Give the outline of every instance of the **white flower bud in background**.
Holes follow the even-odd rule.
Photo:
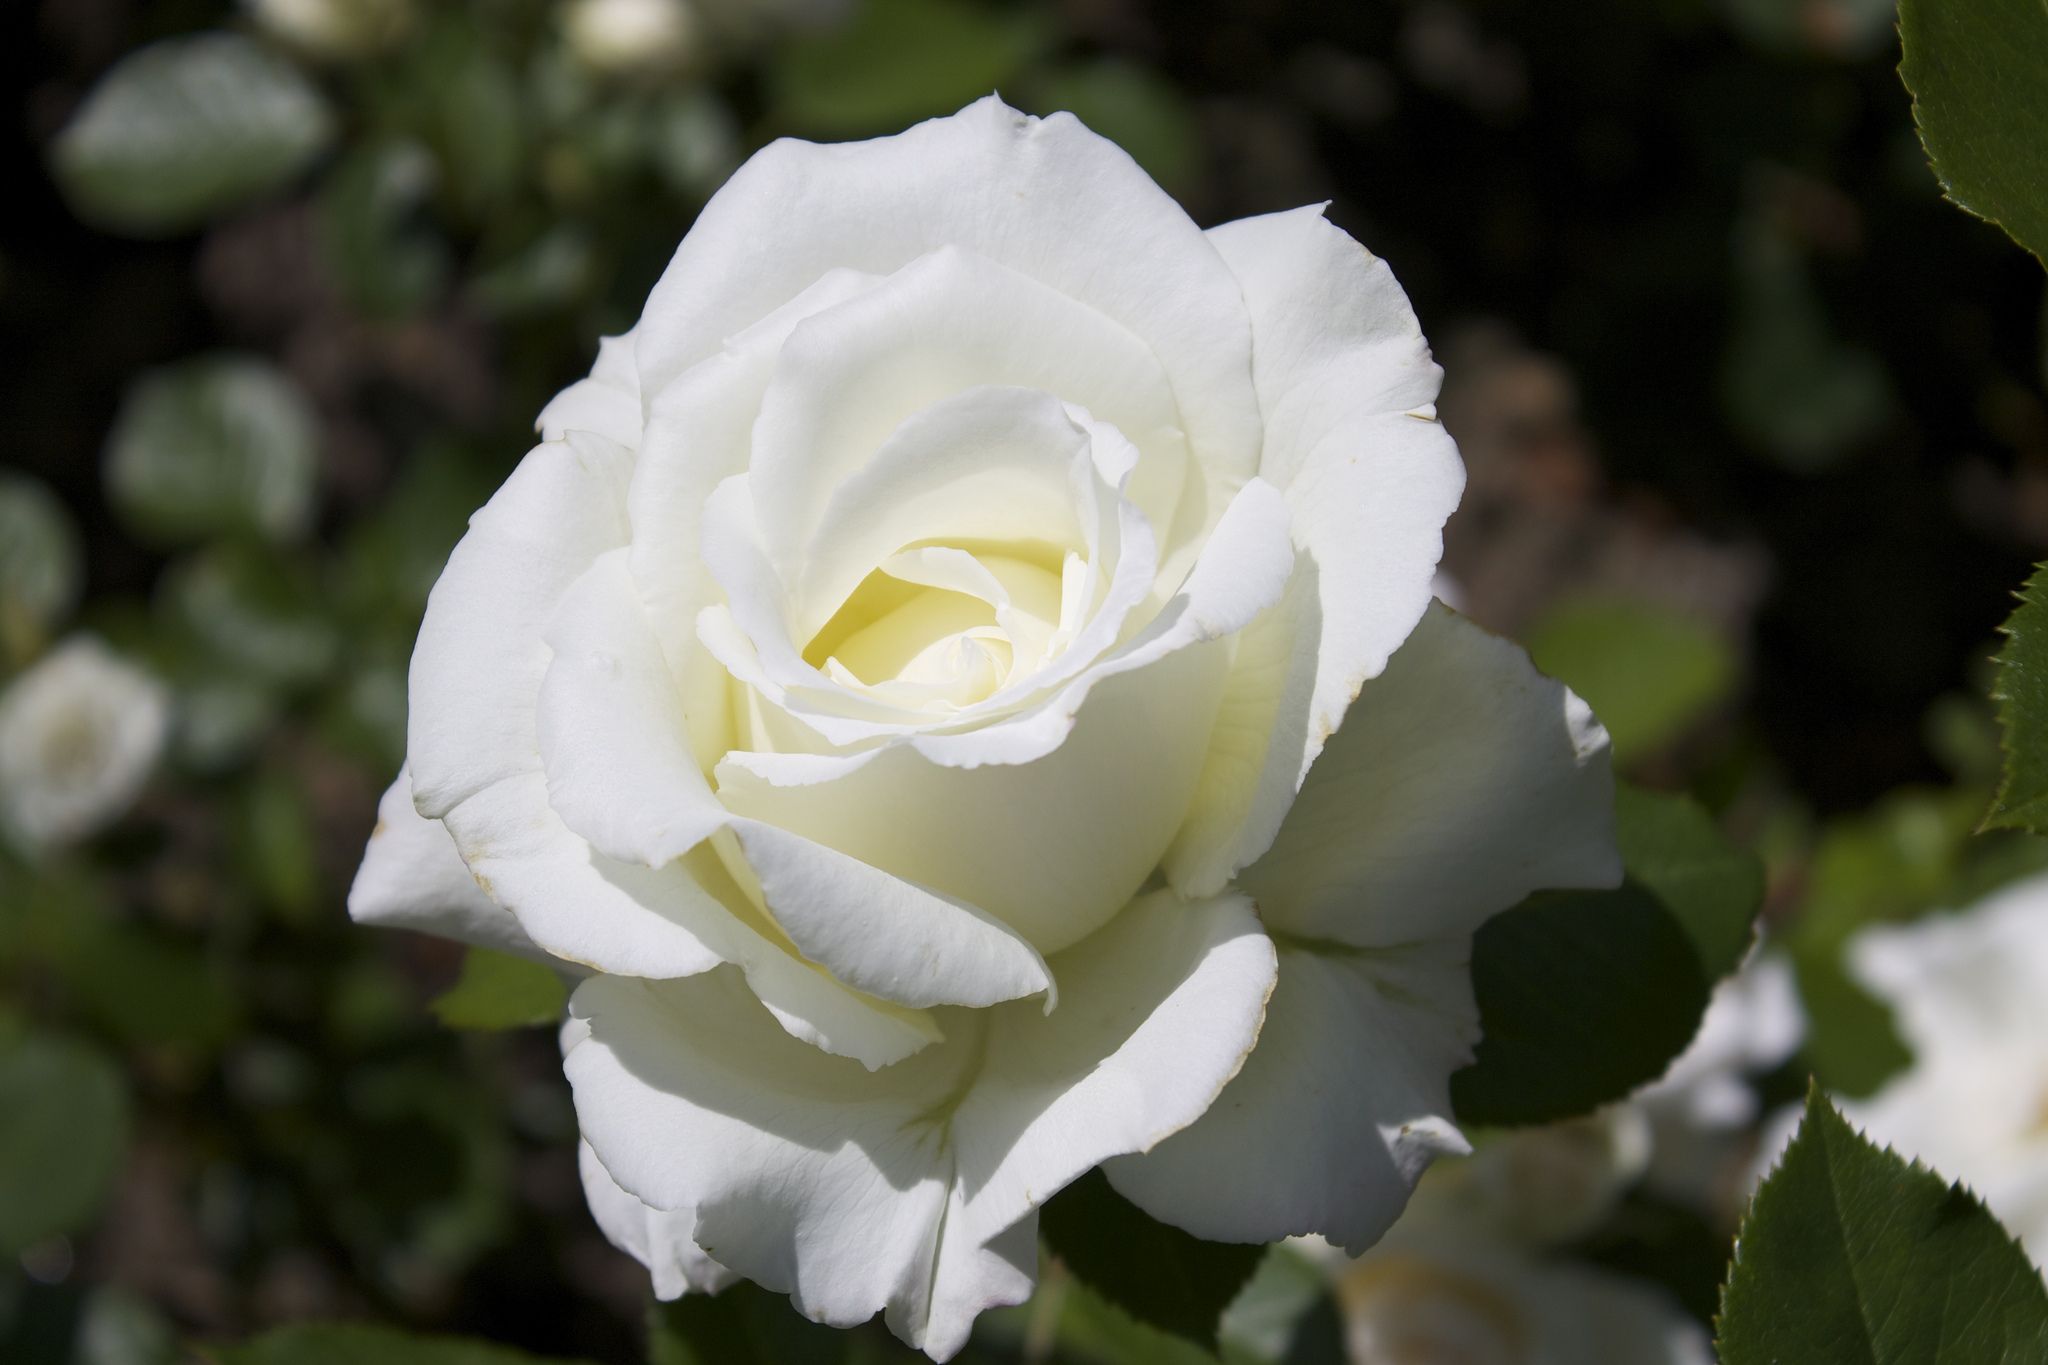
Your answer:
[[[91,636],[74,636],[14,680],[0,696],[0,823],[11,840],[32,848],[58,846],[85,838],[110,824],[127,810],[155,765],[165,742],[169,715],[168,697],[162,685]]]
[[[673,68],[687,61],[699,44],[699,16],[686,0],[573,0],[564,14],[564,32],[572,55],[585,66],[600,73],[621,75]]]
[[[248,7],[259,28],[270,37],[308,57],[323,60],[341,60],[365,56],[388,48],[408,31],[413,15],[409,0],[248,0]]]

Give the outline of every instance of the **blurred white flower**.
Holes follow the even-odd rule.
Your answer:
[[[1751,1079],[1784,1063],[1805,1039],[1806,1023],[1790,964],[1778,955],[1753,954],[1741,971],[1719,984],[1694,1041],[1659,1081],[1639,1092],[1630,1100],[1647,1118],[1652,1136],[1647,1181],[1656,1192],[1696,1207],[1737,1206],[1748,1191],[1749,1164],[1760,1103]]]
[[[59,646],[18,677],[0,697],[0,822],[13,839],[32,848],[66,844],[88,836],[116,820],[132,802],[161,754],[168,723],[168,700],[162,685],[90,636],[76,636]]]
[[[2048,1250],[2048,964],[2048,877],[2036,877],[2005,889],[1964,913],[1929,917],[1904,926],[1866,929],[1846,949],[1850,973],[1890,1006],[1915,1062],[1867,1100],[1842,1104],[1844,1115],[1870,1138],[1968,1185],[2024,1244],[2038,1265]]]
[[[405,33],[413,16],[409,0],[248,0],[248,7],[259,28],[269,36],[310,57],[331,60],[362,56],[386,48]]]
[[[1319,1253],[1333,1258],[1336,1299],[1343,1317],[1347,1355],[1354,1365],[1711,1365],[1708,1333],[1659,1288],[1580,1264],[1545,1261],[1514,1245],[1439,1226],[1415,1227],[1404,1219],[1376,1249],[1354,1262],[1342,1264],[1326,1246]]]
[[[1485,1227],[1507,1240],[1537,1247],[1567,1243],[1589,1232],[1611,1212],[1626,1189],[1642,1176],[1651,1156],[1651,1130],[1644,1112],[1624,1103],[1576,1119],[1506,1132],[1483,1141],[1469,1159],[1440,1163],[1424,1178],[1409,1216],[1418,1222],[1435,1221],[1451,1227],[1470,1223]]]
[[[698,44],[698,16],[687,0],[575,0],[565,11],[564,26],[569,48],[578,61],[598,72],[620,74],[670,68],[683,62]]]

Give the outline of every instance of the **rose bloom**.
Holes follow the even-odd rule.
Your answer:
[[[1440,375],[1391,272],[1311,207],[1202,231],[1117,148],[1065,115],[1030,119],[992,98],[889,139],[830,147],[783,141],[754,156],[702,212],[631,330],[540,415],[541,442],[473,521],[432,595],[412,665],[408,760],[352,892],[353,914],[537,954],[582,973],[563,1036],[594,1213],[668,1296],[740,1276],[789,1294],[807,1317],[847,1325],[874,1315],[938,1360],[959,1350],[980,1310],[1025,1299],[1035,1278],[1037,1207],[1094,1166],[1151,1215],[1210,1239],[1261,1242],[1313,1231],[1357,1252],[1386,1230],[1433,1154],[1463,1150],[1447,1091],[1478,1033],[1466,959],[1474,927],[1534,889],[1616,882],[1605,732],[1516,648],[1430,603],[1430,582],[1463,470],[1432,409]]]
[[[30,851],[77,842],[107,827],[127,811],[155,767],[163,749],[169,725],[169,700],[163,685],[92,636],[78,634],[51,650],[0,692],[0,835]]]

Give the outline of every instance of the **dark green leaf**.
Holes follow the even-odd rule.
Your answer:
[[[1251,1277],[1264,1253],[1264,1246],[1208,1242],[1154,1220],[1120,1196],[1098,1170],[1066,1187],[1042,1208],[1040,1228],[1046,1244],[1076,1278],[1138,1320],[1214,1350],[1221,1313]]]
[[[1669,745],[1729,696],[1736,679],[1735,655],[1721,635],[1702,622],[1647,603],[1617,599],[1584,599],[1558,608],[1534,627],[1527,642],[1537,667],[1567,684],[1590,704],[1612,737],[1616,761],[1624,764]]]
[[[416,1334],[379,1325],[339,1324],[302,1324],[278,1328],[241,1345],[205,1347],[205,1354],[222,1365],[381,1365],[573,1365],[557,1358],[544,1358],[481,1340]]]
[[[1996,224],[2037,257],[2048,262],[2048,8],[2039,0],[1901,0],[1898,19],[1904,54],[1899,73],[1913,96],[1915,119],[1933,167],[1950,198],[1966,210]]]
[[[252,547],[216,546],[173,565],[159,586],[159,603],[170,624],[197,645],[208,661],[233,676],[286,688],[307,686],[329,677],[341,646],[320,584],[299,565]]]
[[[10,1256],[43,1239],[80,1230],[96,1216],[122,1160],[128,1137],[129,1105],[124,1081],[112,1061],[85,1043],[73,1039],[45,1036],[20,1039],[0,1047],[0,1255]]]
[[[257,358],[221,353],[145,374],[126,393],[106,448],[106,477],[111,500],[138,531],[161,542],[190,542],[225,533],[246,531],[280,539],[303,532],[312,515],[317,467],[316,431],[313,416],[295,386],[276,368]]]
[[[2001,628],[2007,642],[1998,657],[1994,693],[2003,733],[2004,775],[1984,824],[1988,827],[2019,829],[2037,833],[2048,832],[2048,565],[2038,566],[2020,594],[2021,604]]]
[[[1691,1040],[1708,1000],[1709,982],[1690,936],[1664,902],[1641,883],[1631,881],[1612,892],[1542,892],[1486,923],[1475,937],[1471,972],[1484,1032],[1473,1064],[1452,1075],[1451,1090],[1455,1112],[1464,1122],[1501,1125],[1546,1122],[1583,1114],[1656,1078]]]
[[[458,982],[432,1002],[433,1013],[447,1026],[460,1029],[499,1029],[555,1023],[560,1017],[568,995],[560,975],[544,965],[500,952],[474,947],[466,950]]]
[[[958,107],[995,90],[1046,45],[1047,36],[1039,17],[1027,11],[1004,12],[965,0],[868,0],[845,25],[788,46],[773,73],[776,111],[783,120],[804,132],[840,136],[893,131],[912,121],[954,112]]]
[[[1653,793],[1624,784],[1616,791],[1617,840],[1628,874],[1657,896],[1692,940],[1703,973],[1710,983],[1736,970],[1754,937],[1754,922],[1764,894],[1763,866],[1755,855],[1730,845],[1706,812],[1688,797]]]
[[[451,266],[449,248],[426,217],[437,180],[437,166],[431,154],[417,141],[395,140],[367,145],[351,151],[325,183],[319,200],[319,243],[329,272],[355,306],[375,316],[403,316],[425,308],[441,291]]]
[[[1624,786],[1617,791],[1617,837],[1628,880],[1614,892],[1541,892],[1484,924],[1474,939],[1472,974],[1484,1034],[1474,1063],[1452,1076],[1453,1106],[1467,1122],[1498,1124],[1546,1122],[1588,1112],[1659,1076],[1692,1039],[1714,982],[1737,967],[1748,948],[1764,887],[1756,858],[1729,845],[1704,812],[1687,798],[1646,792]]]
[[[653,1304],[648,1316],[649,1364],[654,1365],[917,1365],[927,1358],[891,1337],[878,1320],[850,1329],[834,1329],[801,1317],[785,1297],[743,1282],[712,1296],[692,1294],[672,1302]],[[976,1365],[982,1358],[972,1343],[958,1359],[961,1365]]]
[[[1969,1192],[1870,1143],[1852,1130],[1815,1087],[1809,1094],[1803,1124],[1775,1170],[1758,1191],[1743,1222],[1722,1300],[1718,1347],[1724,1365],[2030,1365],[2048,1359],[2048,1289],[2013,1239]]]
[[[101,225],[145,236],[184,231],[221,212],[280,187],[319,154],[333,136],[333,119],[321,95],[289,63],[247,38],[228,33],[207,33],[155,43],[124,58],[95,86],[53,145],[56,178],[80,215]]]

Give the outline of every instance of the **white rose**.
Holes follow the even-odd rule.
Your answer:
[[[2035,877],[1999,892],[1966,913],[1931,916],[1904,926],[1865,929],[1849,942],[1846,961],[1853,975],[1892,1008],[1898,1029],[1914,1055],[1914,1063],[1866,1100],[1845,1102],[1841,1112],[1868,1137],[1969,1186],[2021,1241],[2038,1265],[2048,1253],[2048,1026],[2044,1026],[2043,1001],[2048,999],[2048,877]]]
[[[564,14],[564,28],[570,50],[578,60],[595,71],[611,73],[646,71],[674,66],[687,58],[697,41],[698,16],[687,0],[573,0]]]
[[[836,147],[782,141],[754,157],[703,210],[633,329],[541,414],[542,441],[474,521],[432,596],[413,663],[408,767],[351,897],[357,918],[530,943],[586,970],[564,1035],[594,1208],[612,1238],[653,1266],[664,1293],[733,1273],[789,1293],[809,1317],[844,1325],[883,1311],[897,1334],[942,1359],[960,1348],[978,1311],[1030,1293],[1038,1205],[1095,1165],[1153,1215],[1207,1237],[1258,1242],[1314,1230],[1359,1250],[1383,1233],[1433,1154],[1465,1148],[1449,1117],[1448,1083],[1478,1031],[1466,965],[1472,929],[1537,886],[1610,885],[1617,877],[1604,732],[1517,650],[1429,602],[1429,583],[1463,472],[1431,408],[1440,375],[1391,272],[1310,208],[1200,231],[1125,155],[1068,116],[1029,119],[992,98],[893,138]],[[476,883],[456,885],[449,839]]]
[[[410,29],[413,16],[410,0],[245,0],[258,26],[275,39],[312,58],[337,60],[359,57],[387,49]]]
[[[1343,1319],[1348,1359],[1361,1365],[1708,1365],[1714,1358],[1706,1332],[1658,1287],[1585,1266],[1544,1260],[1512,1244],[1480,1238],[1411,1234],[1406,1223],[1398,1234],[1368,1256],[1337,1271],[1336,1297]]]
[[[16,843],[32,848],[63,845],[85,838],[112,823],[128,809],[156,764],[165,742],[169,712],[167,693],[158,682],[90,636],[75,636],[51,651],[12,682],[0,697],[0,824]]]

